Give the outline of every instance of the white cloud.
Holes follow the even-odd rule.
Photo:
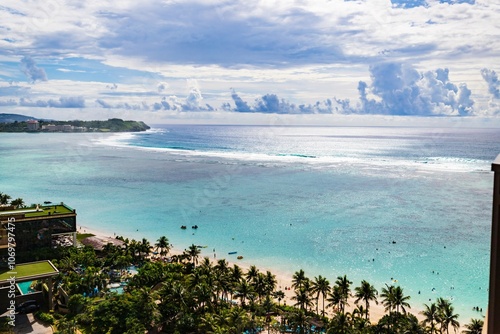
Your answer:
[[[34,60],[29,56],[24,56],[21,60],[21,64],[23,73],[27,76],[30,82],[36,82],[37,80],[42,81],[47,81],[47,76],[44,69],[43,68],[39,68]]]
[[[5,0],[0,8],[0,61],[2,65],[0,80],[22,80],[13,74],[19,71],[19,60],[23,62],[22,70],[32,85],[24,92],[0,91],[5,101],[52,101],[52,105],[69,106],[76,96],[83,100],[73,104],[97,109],[166,110],[202,111],[216,109],[238,108],[229,88],[234,87],[249,110],[265,112],[314,113],[333,113],[348,109],[364,111],[357,106],[359,81],[365,82],[365,107],[371,105],[370,112],[395,113],[389,105],[399,99],[399,108],[408,108],[405,113],[448,114],[490,113],[497,108],[491,97],[492,83],[485,84],[480,72],[483,67],[494,71],[499,69],[500,32],[494,28],[500,17],[500,4],[492,1],[432,0],[408,2],[381,0],[336,1],[318,0],[290,1],[286,0],[260,1],[195,0],[175,1],[146,0],[139,3],[130,0],[90,2],[54,0],[24,2]],[[135,76],[118,74],[109,82],[83,82],[76,79],[51,79],[54,71],[75,77],[92,71],[60,66],[61,60],[74,58],[99,60],[105,65],[143,71]],[[403,82],[397,94],[374,72],[381,63],[409,64]],[[447,83],[437,79],[434,69],[449,68],[449,77]],[[195,80],[196,85],[185,86],[186,80]]]

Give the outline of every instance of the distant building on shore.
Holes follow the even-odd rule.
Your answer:
[[[87,131],[87,127],[79,127],[67,124],[62,125],[46,124],[48,125],[43,125],[41,129],[50,132],[83,132]]]
[[[27,124],[28,131],[38,131],[39,129],[39,122],[36,120],[29,120],[28,119]]]

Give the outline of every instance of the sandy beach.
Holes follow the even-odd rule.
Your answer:
[[[293,273],[277,271],[275,269],[258,266],[256,267],[262,272],[270,271],[275,275],[277,282],[277,290],[282,290],[285,294],[285,299],[281,302],[287,305],[294,305],[295,301],[291,298],[295,295],[292,289],[285,289],[285,287],[289,288],[292,284]],[[217,257],[214,257],[213,249],[201,248],[200,257],[201,258],[207,257],[212,263],[216,264],[217,261],[223,258],[232,266],[236,263],[245,272],[254,264],[249,262],[244,259],[239,260],[233,259],[229,256],[225,256],[215,253]],[[370,318],[372,323],[376,323],[387,313],[379,300],[379,304],[370,303]],[[114,238],[117,236],[87,226],[79,225],[78,229],[79,233],[89,233],[99,237],[108,238]],[[411,309],[408,311],[413,314],[421,321],[423,317],[420,313],[422,309],[411,304],[411,299],[410,301]],[[349,305],[346,309],[347,312],[351,312],[356,308],[355,299],[351,297],[348,301]],[[185,249],[181,249],[174,246],[169,253],[171,255],[179,255],[183,253]],[[330,318],[332,315],[332,309],[325,310]],[[355,288],[359,282],[354,282],[351,286],[351,291]],[[330,282],[332,286],[337,277],[333,278],[328,278]],[[148,240],[152,246],[156,243],[156,240]],[[306,271],[306,277],[313,279],[315,277],[308,277]],[[459,332],[463,329],[463,323],[462,326]],[[320,310],[322,304],[320,300]]]

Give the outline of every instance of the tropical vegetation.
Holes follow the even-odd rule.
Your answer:
[[[339,275],[332,281],[321,275],[311,278],[301,269],[293,273],[290,287],[281,287],[274,274],[252,265],[246,269],[222,259],[201,258],[201,247],[193,244],[180,253],[171,254],[172,245],[165,235],[152,244],[145,238],[139,240],[117,237],[123,245],[107,244],[100,252],[89,246],[58,248],[43,254],[51,259],[60,272],[53,283],[56,311],[50,314],[38,313],[37,318],[47,323],[54,323],[59,333],[93,333],[97,334],[140,333],[241,333],[319,333],[368,334],[411,333],[448,334],[463,329],[462,333],[482,333],[483,319],[473,319],[462,327],[450,299],[438,298],[433,302],[422,306],[417,318],[411,311],[411,298],[400,285],[386,285],[379,291],[369,281],[353,282],[345,275]],[[372,319],[372,307],[380,303],[386,311],[380,319]],[[0,203],[13,204],[10,196],[0,192]],[[16,205],[24,205],[22,199],[16,199]]]
[[[77,329],[83,333],[144,333],[148,331],[172,333],[256,333],[260,331],[271,333],[394,333],[451,333],[459,330],[458,316],[449,300],[439,298],[433,303],[424,306],[420,321],[411,313],[410,298],[399,285],[384,286],[379,293],[375,287],[364,279],[356,286],[346,275],[338,276],[333,284],[321,275],[310,279],[302,269],[294,273],[290,289],[293,293],[288,304],[283,291],[273,273],[251,266],[246,270],[235,264],[230,264],[224,259],[214,260],[200,257],[200,246],[192,245],[183,252],[175,255],[170,254],[171,247],[167,237],[161,237],[152,245],[145,239],[139,241],[122,238],[124,246],[120,247],[108,244],[100,254],[89,247],[67,249],[61,258],[54,260],[60,272],[55,285],[67,292],[69,298],[64,302],[59,288],[55,290],[58,300],[58,312],[64,314],[56,321],[60,333],[73,333]],[[370,316],[371,306],[381,303],[387,312],[376,323]],[[482,328],[482,320],[472,319],[463,333],[477,333],[478,328]],[[114,292],[110,285],[120,281],[125,284],[123,293]],[[139,271],[134,275],[127,275],[127,268],[134,263]]]

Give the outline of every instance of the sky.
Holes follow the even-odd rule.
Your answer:
[[[65,119],[105,119],[113,117],[141,120],[151,123],[260,123],[264,122],[329,123],[341,120],[380,119],[449,118],[480,122],[500,118],[500,83],[497,72],[500,68],[500,2],[493,0],[244,0],[143,0],[139,1],[3,0],[0,6],[0,113],[18,113],[40,118]]]

